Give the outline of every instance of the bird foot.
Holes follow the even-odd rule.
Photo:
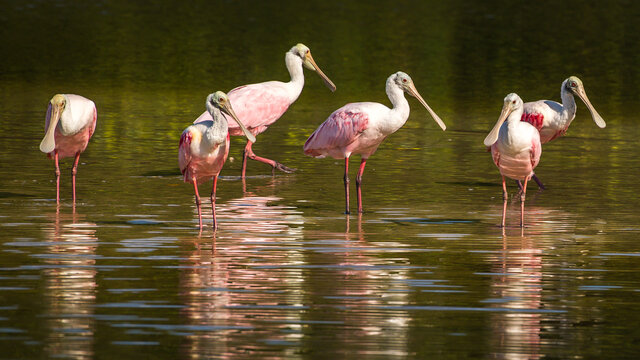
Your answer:
[[[276,162],[275,163],[274,168],[286,173],[292,173],[296,171],[298,169],[288,167],[280,163]]]

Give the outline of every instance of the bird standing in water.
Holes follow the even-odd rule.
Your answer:
[[[504,104],[499,119],[484,141],[484,146],[490,146],[493,160],[502,175],[503,197],[503,210],[501,227],[505,227],[506,210],[508,196],[506,187],[505,176],[517,180],[524,180],[521,196],[521,217],[520,226],[524,228],[524,207],[527,184],[539,162],[542,151],[539,132],[534,126],[521,120],[523,112],[523,101],[516,93],[510,93],[504,99]]]
[[[264,131],[284,114],[290,105],[294,103],[299,96],[304,86],[304,76],[303,67],[316,72],[323,80],[328,88],[333,92],[336,88],[332,81],[324,74],[314,60],[308,47],[303,44],[299,43],[288,51],[285,55],[285,62],[291,78],[290,82],[271,81],[237,87],[228,92],[229,99],[233,102],[237,115],[249,131],[256,136]],[[248,140],[244,150],[242,168],[242,179],[246,174],[246,163],[248,158],[268,164],[272,167],[272,175],[276,169],[288,173],[293,172],[297,169],[290,168],[274,160],[256,156],[252,150],[252,145],[255,141]],[[229,133],[233,136],[243,135],[239,125],[229,123]],[[211,120],[211,115],[205,111],[194,123]]]
[[[56,203],[60,204],[60,178],[59,159],[74,156],[74,163],[72,169],[72,182],[73,202],[75,206],[76,196],[76,177],[80,154],[85,151],[89,141],[95,131],[97,119],[97,112],[94,102],[80,95],[66,94],[56,94],[50,101],[46,114],[45,125],[45,135],[40,144],[40,150],[48,155],[48,157],[53,158],[55,163],[56,185]]]
[[[213,178],[213,185],[211,195],[211,199],[213,218],[213,229],[217,229],[215,206],[216,190],[218,176],[228,156],[230,142],[227,119],[221,113],[225,113],[235,120],[244,135],[252,142],[256,141],[255,137],[246,129],[236,115],[229,99],[224,92],[218,91],[207,96],[206,107],[213,120],[199,122],[186,128],[182,133],[179,144],[179,164],[184,182],[193,183],[195,194],[195,202],[197,207],[200,231],[203,227],[202,221],[200,197],[198,191],[198,184]]]
[[[541,100],[533,102],[528,102],[524,104],[523,113],[521,120],[529,123],[539,130],[541,143],[544,144],[559,137],[564,136],[569,126],[575,117],[577,109],[576,102],[573,95],[577,96],[582,100],[589,110],[596,125],[601,128],[606,128],[606,123],[594,108],[586,94],[582,81],[577,76],[571,76],[563,81],[561,88],[561,94],[562,104],[549,100]],[[545,189],[542,183],[534,173],[533,178],[541,189]]]
[[[397,72],[388,77],[386,81],[386,92],[393,106],[391,109],[379,103],[369,102],[350,103],[333,112],[310,136],[304,146],[304,153],[309,156],[321,158],[328,155],[336,159],[345,159],[345,173],[344,177],[345,195],[345,213],[349,215],[349,179],[348,175],[349,159],[352,154],[361,154],[361,163],[356,179],[358,213],[363,213],[361,193],[362,176],[368,157],[373,154],[384,139],[401,128],[408,118],[410,111],[409,104],[404,95],[404,91],[417,98],[443,130],[447,129],[443,122],[427,104],[418,92],[411,78],[405,72]]]

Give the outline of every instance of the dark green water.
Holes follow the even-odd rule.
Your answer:
[[[594,359],[633,358],[639,356],[640,264],[639,168],[640,3],[630,1],[550,3],[431,1],[418,2],[210,1],[184,4],[177,1],[138,2],[0,1],[0,358],[137,358],[337,358],[368,359],[421,358]],[[297,42],[304,42],[339,90],[331,94],[317,76],[307,71],[305,88],[299,99],[277,123],[259,137],[253,151],[299,169],[298,173],[272,176],[265,164],[249,163],[246,185],[238,178],[243,140],[235,139],[218,188],[219,230],[214,238],[209,224],[199,237],[191,185],[182,183],[177,164],[177,144],[181,131],[203,111],[206,94],[253,82],[288,79],[283,54]],[[537,173],[549,187],[543,192],[528,188],[526,228],[508,227],[504,237],[498,227],[502,208],[500,176],[481,142],[498,117],[505,94],[516,91],[524,100],[559,99],[560,83],[570,75],[578,75],[608,127],[597,129],[582,102],[568,135],[545,146]],[[409,99],[413,111],[405,127],[388,138],[369,161],[364,177],[364,216],[343,216],[342,161],[308,158],[301,153],[304,140],[332,111],[350,101],[388,101],[384,93],[385,77],[400,69],[410,74],[424,98],[449,126],[443,133],[414,99]],[[70,160],[62,162],[62,205],[56,210],[53,165],[38,149],[48,100],[57,93],[79,93],[97,102],[98,128],[80,162],[76,213],[71,212]],[[518,202],[510,204],[507,224],[518,224]]]

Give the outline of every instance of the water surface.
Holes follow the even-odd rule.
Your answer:
[[[0,347],[5,358],[288,358],[631,358],[638,355],[639,246],[638,120],[640,5],[622,1],[604,7],[599,1],[556,5],[487,2],[341,2],[232,2],[162,3],[5,1],[0,16],[0,172]],[[212,234],[209,203],[204,204],[205,230],[199,235],[191,185],[182,182],[177,165],[177,144],[181,131],[203,111],[206,94],[253,82],[287,78],[283,52],[303,41],[338,89],[333,95],[316,75],[306,70],[306,86],[300,98],[278,122],[258,138],[253,151],[299,169],[295,174],[272,174],[265,164],[249,163],[246,182],[239,180],[242,139],[235,139],[218,187],[219,232]],[[524,100],[559,99],[560,82],[570,75],[578,75],[608,127],[597,129],[583,103],[566,136],[545,146],[537,173],[549,189],[539,192],[532,184],[527,195],[527,228],[519,229],[518,201],[510,201],[506,232],[498,227],[503,206],[499,174],[481,142],[498,117],[504,95],[516,91]],[[388,138],[368,162],[363,184],[365,214],[343,215],[342,160],[306,158],[300,150],[306,138],[332,111],[350,101],[388,101],[384,93],[385,77],[400,69],[410,74],[424,98],[449,126],[443,133],[414,98],[409,100],[413,111],[405,127]],[[70,204],[70,160],[62,161],[62,205],[56,208],[53,164],[39,150],[47,101],[57,92],[79,93],[97,102],[98,128],[79,166],[76,211]],[[210,183],[200,190],[208,195]]]

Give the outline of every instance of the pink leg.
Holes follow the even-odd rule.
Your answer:
[[[506,214],[508,195],[506,185],[505,178],[506,177],[502,176],[503,196],[503,207],[502,220],[501,227],[505,229],[506,221]]]
[[[200,197],[198,192],[197,181],[196,177],[194,176],[193,175],[192,180],[194,186],[195,196],[195,202],[197,206],[198,215],[199,219],[199,227],[201,231],[203,227],[202,223],[201,206],[201,204]]]
[[[363,213],[361,190],[362,177],[366,163],[367,159],[362,158],[360,166],[356,179],[357,199],[358,213]]]
[[[349,205],[349,185],[350,181],[348,176],[349,162],[349,157],[345,157],[345,172],[344,176],[345,194],[345,214],[350,214]]]
[[[253,144],[249,141],[247,141],[247,143],[243,152],[242,172],[242,179],[244,179],[246,175],[246,165],[248,153],[250,152],[251,144]]]
[[[526,192],[527,185],[529,178],[527,177],[524,182],[522,191],[521,196],[521,221],[520,226],[523,227],[524,227],[524,206],[525,202]]]
[[[75,156],[74,164],[72,168],[72,185],[73,203],[75,206],[76,198],[76,180],[77,168],[79,161],[80,153],[77,153]]]
[[[252,142],[248,141],[244,151],[244,156],[257,161],[265,163],[272,166],[272,174],[275,174],[275,168],[286,173],[291,173],[296,171],[296,169],[288,167],[273,160],[256,156],[252,150]],[[245,175],[245,162],[243,159],[243,178]]]
[[[59,205],[60,203],[60,178],[59,159],[57,150],[54,150],[55,173],[56,175],[56,204]]]
[[[213,177],[213,186],[211,194],[212,213],[213,215],[213,225],[214,231],[218,229],[216,218],[216,212],[215,208],[216,198],[216,192],[218,176],[217,175]]]

